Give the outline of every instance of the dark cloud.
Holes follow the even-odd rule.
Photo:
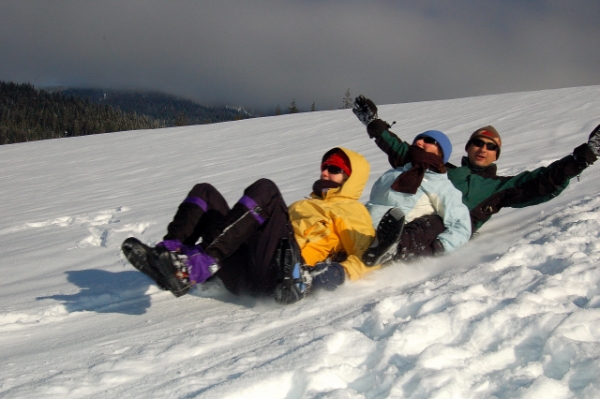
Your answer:
[[[191,98],[205,104],[225,104],[270,111],[278,104],[285,109],[294,98],[301,110],[307,110],[314,100],[318,109],[339,108],[347,88],[353,95],[364,93],[382,104],[440,99],[486,94],[600,84],[600,23],[600,3],[589,1],[478,1],[474,0],[402,2],[394,1],[291,1],[269,0],[233,1],[229,0],[209,1],[94,0],[90,1],[3,0],[0,10],[0,80],[32,83],[37,86],[50,85],[156,89]]]

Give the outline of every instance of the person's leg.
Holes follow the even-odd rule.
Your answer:
[[[179,264],[179,270],[185,268],[185,274],[194,281],[197,277],[199,284],[209,273],[205,266],[215,262],[218,256],[220,269],[216,273],[227,289],[234,294],[239,295],[244,290],[246,269],[251,260],[247,246],[243,245],[228,249],[225,254],[212,253],[213,258],[208,260],[205,256],[205,248],[230,225],[236,221],[247,209],[240,213],[240,205],[231,209],[222,195],[216,188],[206,182],[194,186],[185,199],[180,205],[172,221],[168,226],[164,241],[171,240],[183,243],[186,247],[183,251],[187,256],[192,250],[194,253],[186,264]],[[202,244],[195,247],[199,239],[202,239]],[[184,291],[181,286],[174,288]],[[187,281],[182,284],[186,287]],[[242,236],[236,238],[243,240]]]
[[[206,253],[222,262],[222,267],[217,274],[223,281],[226,286],[234,286],[234,280],[243,278],[245,290],[254,295],[270,295],[274,290],[277,282],[278,272],[275,262],[275,254],[279,245],[281,238],[287,238],[296,245],[289,219],[287,207],[277,186],[271,181],[267,179],[261,179],[246,188],[242,197],[225,217],[222,224],[210,234],[216,238],[206,248]],[[241,258],[238,253],[240,250],[247,255],[246,259]]]
[[[180,205],[172,221],[167,228],[167,233],[162,241],[152,248],[144,245],[134,238],[130,238],[123,243],[122,248],[125,255],[134,266],[154,279],[161,288],[168,288],[177,296],[185,294],[193,283],[179,284],[179,281],[169,282],[174,268],[173,263],[182,265],[178,268],[183,270],[186,265],[179,259],[182,255],[188,257],[199,254],[199,247],[194,246],[201,236],[205,235],[211,225],[218,223],[225,215],[229,211],[229,207],[221,194],[210,184],[203,183],[195,185],[186,198]],[[195,270],[201,272],[194,276],[200,282],[205,281],[211,274],[210,264]],[[163,256],[167,274],[160,271],[159,261],[162,254],[173,252],[168,257]]]
[[[229,207],[223,196],[211,185],[207,183],[202,183],[194,186],[180,205],[173,219],[167,228],[167,232],[162,241],[155,246],[156,260],[156,268],[166,281],[166,287],[176,296],[185,295],[194,284],[204,282],[218,270],[219,265],[211,258],[207,256],[201,246],[196,244],[200,237],[204,240],[213,225],[219,224],[229,211]]]
[[[248,187],[239,201],[227,213],[223,212],[227,207],[225,200],[212,186],[206,184],[195,186],[186,200],[181,204],[173,221],[169,226],[165,239],[179,241],[188,246],[181,251],[171,247],[171,258],[164,256],[161,265],[163,274],[170,280],[170,290],[177,296],[185,294],[193,284],[204,282],[214,274],[222,280],[227,289],[236,294],[247,291],[253,294],[268,294],[273,292],[277,279],[277,269],[273,263],[274,255],[281,237],[293,238],[293,232],[289,226],[287,208],[277,186],[270,180],[260,179]],[[202,237],[202,245],[193,247],[199,236]],[[182,252],[186,259],[181,259],[177,252]]]
[[[436,241],[438,235],[445,231],[443,220],[439,215],[427,215],[413,220],[405,225],[400,240],[397,252],[393,260],[398,260],[405,261],[420,257],[439,255],[443,247],[439,249],[439,241]]]
[[[190,246],[194,246],[199,238],[210,239],[208,236],[211,226],[220,225],[230,209],[227,203],[219,191],[211,185],[207,183],[202,183],[194,186],[186,198],[180,205],[172,221],[168,226],[164,240],[178,240],[185,245]]]

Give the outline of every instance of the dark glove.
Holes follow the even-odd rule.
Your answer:
[[[389,129],[391,127],[387,122],[383,121],[380,119],[374,119],[367,127],[367,132],[370,138],[379,138],[379,137],[384,131]]]
[[[573,157],[574,157],[579,169],[573,174],[578,174],[582,171],[587,167],[592,164],[598,159],[594,152],[592,148],[588,143],[584,143],[574,149],[573,153]]]
[[[345,270],[341,264],[333,262],[321,262],[312,267],[308,267],[312,280],[311,285],[312,289],[316,289],[321,288],[330,291],[334,290],[345,281]]]
[[[600,124],[589,134],[588,142],[581,145],[574,149],[573,155],[579,166],[581,170],[577,172],[579,173],[588,166],[594,163],[600,155]]]
[[[596,158],[600,156],[600,125],[598,125],[591,133],[588,140],[588,145],[596,157]]]
[[[362,123],[367,127],[373,120],[377,118],[377,107],[373,102],[362,95],[360,95],[354,100],[354,105],[352,111]]]

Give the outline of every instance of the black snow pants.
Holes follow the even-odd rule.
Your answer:
[[[259,179],[244,190],[242,197],[231,209],[218,190],[208,183],[196,184],[178,209],[172,221],[168,226],[165,240],[179,239],[183,244],[194,246],[200,239],[202,246],[208,254],[217,260],[221,267],[216,275],[229,291],[237,295],[244,293],[256,296],[272,294],[276,285],[278,274],[275,255],[281,239],[286,238],[295,243],[293,231],[289,221],[288,209],[278,188],[270,179]]]

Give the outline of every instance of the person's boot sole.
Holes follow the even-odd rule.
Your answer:
[[[146,245],[134,237],[130,237],[123,242],[121,248],[124,255],[131,265],[152,279],[162,290],[168,290],[166,281],[162,274],[158,271],[156,263],[156,257],[153,248]]]

